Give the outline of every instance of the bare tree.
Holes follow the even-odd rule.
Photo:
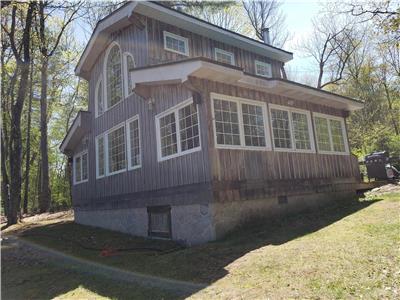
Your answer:
[[[356,29],[354,24],[346,20],[332,14],[326,13],[313,20],[313,26],[314,30],[308,39],[303,42],[301,46],[302,50],[312,57],[318,65],[318,77],[316,87],[321,89],[331,84],[338,84],[342,79],[347,65],[353,53],[361,44],[365,34]]]
[[[40,1],[38,7],[38,25],[36,28],[40,43],[39,48],[41,55],[41,84],[40,107],[40,126],[41,138],[40,142],[41,164],[41,185],[39,201],[39,208],[40,212],[44,212],[49,209],[51,200],[51,195],[49,175],[48,146],[48,128],[47,124],[48,120],[48,74],[49,60],[54,54],[66,29],[70,23],[78,17],[78,12],[82,5],[82,2],[72,2],[71,4],[67,2],[55,3],[48,1]],[[50,32],[46,23],[49,22],[50,12],[57,11],[64,16],[56,34]]]
[[[237,3],[233,5],[229,5],[225,7],[220,7],[216,8],[211,6],[201,7],[195,7],[187,9],[188,13],[201,19],[218,26],[223,28],[229,30],[245,35],[249,36],[254,35],[251,25],[248,20],[244,11],[243,7]]]
[[[270,31],[270,38],[271,44],[277,47],[283,47],[289,38],[289,33],[286,26],[285,21],[286,17],[281,10],[282,3],[277,0],[267,0],[263,1],[243,1],[243,6],[245,10],[253,28],[258,39],[263,40],[263,29],[268,28]]]

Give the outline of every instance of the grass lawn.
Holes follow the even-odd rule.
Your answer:
[[[21,226],[7,231],[20,233],[27,239],[79,257],[126,269],[154,275],[208,284],[207,288],[193,295],[194,298],[282,298],[400,298],[400,261],[399,257],[400,241],[400,194],[392,193],[367,198],[360,201],[349,200],[346,204],[328,206],[318,211],[284,218],[277,222],[269,222],[257,223],[232,233],[223,240],[195,247],[162,254],[152,251],[121,251],[107,257],[101,256],[99,251],[84,248],[104,248],[158,247],[165,250],[174,248],[175,244],[171,242],[147,240],[109,231],[75,224],[70,221],[56,221],[34,226]]]

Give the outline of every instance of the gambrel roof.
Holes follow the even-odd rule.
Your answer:
[[[135,18],[134,13],[136,13],[156,19],[162,22],[182,28],[197,34],[205,36],[239,48],[283,62],[287,62],[293,59],[293,53],[272,46],[259,41],[215,25],[182,12],[166,7],[159,3],[144,1],[136,1],[134,2],[129,2],[98,22],[75,70],[76,75],[87,78],[89,72],[99,55],[107,45],[109,40],[108,38],[110,34],[133,23]]]

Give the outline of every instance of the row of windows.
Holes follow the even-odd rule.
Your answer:
[[[271,128],[272,140],[274,149],[288,151],[315,152],[311,115],[309,111],[269,104],[269,122],[267,122],[266,103],[216,94],[212,94],[215,138],[215,143],[219,148],[250,149],[271,149],[271,143],[269,137],[269,125]],[[314,121],[318,151],[322,153],[348,153],[347,140],[343,118],[335,117],[314,113]]]
[[[269,104],[269,117],[267,117],[267,104],[261,102],[211,93],[214,121],[215,143],[217,148],[242,149],[271,149],[271,144],[269,127],[271,127],[272,141],[275,150],[307,152],[315,152],[311,115],[309,111]],[[198,107],[191,98],[155,116],[158,160],[161,161],[196,151],[201,149],[199,116]],[[136,116],[129,120],[96,137],[96,177],[98,178],[141,167],[141,148],[139,118]],[[343,118],[314,113],[314,122],[317,146],[320,153],[348,153],[348,148],[344,122]],[[74,183],[88,181],[88,157],[86,151],[74,157]]]
[[[163,32],[164,38],[164,49],[172,52],[187,56],[189,56],[189,50],[188,39],[184,37],[165,31]],[[215,47],[214,54],[215,60],[225,64],[236,65],[235,60],[234,53],[224,50]],[[272,77],[272,73],[271,64],[255,60],[255,73],[260,76],[267,77]]]
[[[132,92],[132,82],[129,70],[135,67],[135,62],[132,54],[125,52],[122,56],[120,48],[115,42],[109,48],[105,56],[103,73],[100,77],[96,85],[95,94],[95,113],[96,117],[100,116],[107,110],[119,103],[123,98],[123,86],[124,88],[124,94],[127,98]]]

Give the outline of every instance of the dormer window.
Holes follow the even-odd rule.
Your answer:
[[[135,67],[135,62],[133,57],[131,53],[125,52],[124,55],[124,77],[125,85],[124,83],[125,89],[125,97],[127,97],[132,94],[132,79],[130,75],[130,70]]]
[[[106,84],[105,83],[106,89],[106,99],[107,109],[111,108],[122,100],[122,65],[121,52],[118,44],[114,43],[110,47],[106,56],[105,74]]]
[[[226,51],[218,48],[215,48],[215,60],[222,63],[233,65],[235,65],[234,54],[231,52]]]
[[[165,31],[163,32],[164,36],[164,49],[173,52],[177,53],[182,55],[189,56],[189,54],[188,39],[178,35]]]
[[[270,78],[272,77],[272,71],[271,64],[255,60],[255,67],[256,75],[257,75]]]

